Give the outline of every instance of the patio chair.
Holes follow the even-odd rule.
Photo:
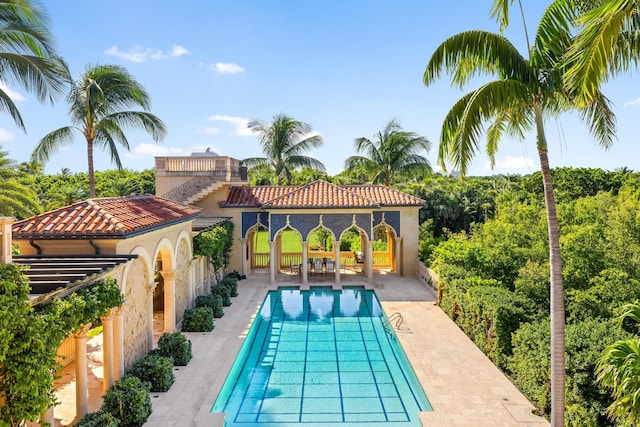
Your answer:
[[[294,262],[292,261],[290,261],[290,270],[292,275],[295,274],[299,274],[300,272],[300,265],[298,264],[294,264]]]
[[[347,261],[348,260],[344,259],[343,258],[342,263],[340,267],[342,272],[346,273],[347,269],[346,264],[347,266]]]
[[[364,263],[365,261],[363,252],[354,252],[354,256],[356,263],[356,265],[359,265],[361,269],[361,271],[364,271]]]
[[[317,257],[314,261],[314,267],[315,273],[323,273],[323,270],[322,259],[318,258]]]
[[[325,268],[325,272],[328,273],[334,273],[334,261],[330,259],[329,258],[326,262]]]

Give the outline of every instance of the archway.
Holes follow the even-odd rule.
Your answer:
[[[397,240],[395,234],[395,230],[384,222],[373,228],[373,268],[379,273],[393,273],[397,272]]]

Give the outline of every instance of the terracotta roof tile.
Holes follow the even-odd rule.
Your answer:
[[[424,200],[391,188],[379,185],[363,185],[339,186],[323,180],[318,180],[303,186],[254,186],[231,187],[226,201],[221,203],[221,207],[261,207],[266,209],[287,208],[376,208],[383,206],[421,206],[425,204]]]
[[[150,195],[90,199],[14,223],[13,228],[14,238],[53,237],[63,238],[89,236],[111,237],[129,235],[166,224],[184,221],[199,215],[200,209]]]

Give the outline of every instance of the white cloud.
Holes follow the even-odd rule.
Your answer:
[[[632,101],[626,102],[623,104],[625,107],[629,106],[640,105],[640,97]]]
[[[14,134],[11,132],[4,129],[0,128],[0,142],[6,142],[10,141],[14,139]]]
[[[523,157],[516,157],[506,156],[504,161],[497,160],[494,168],[513,169],[522,169],[524,168],[529,169],[533,169],[536,163],[531,159]],[[489,170],[492,168],[488,162],[485,169]]]
[[[20,93],[11,89],[7,86],[5,82],[1,81],[0,82],[0,89],[6,93],[9,97],[9,98],[15,102],[22,101],[26,101],[26,98]]]
[[[131,152],[126,154],[126,157],[133,159],[144,159],[156,156],[165,156],[178,154],[182,153],[182,149],[177,147],[169,147],[148,143],[139,143]]]
[[[210,135],[216,135],[220,133],[220,131],[218,128],[212,127],[201,127],[203,128],[199,128],[197,132],[200,133]]]
[[[144,48],[138,45],[136,45],[127,51],[122,51],[115,45],[103,51],[106,55],[113,56],[130,61],[138,63],[146,61],[147,59],[160,60],[166,59],[170,57],[178,57],[189,53],[187,49],[179,45],[174,45],[168,53],[163,52],[162,50],[149,48]]]
[[[229,116],[225,115],[213,115],[208,117],[208,120],[219,121],[226,122],[232,124],[235,128],[233,134],[239,136],[253,136],[253,133],[247,126],[249,119],[245,118]]]
[[[225,63],[219,62],[214,65],[210,65],[210,69],[220,74],[237,74],[245,72],[244,68],[237,64],[233,63]]]

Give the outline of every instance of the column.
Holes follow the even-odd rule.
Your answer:
[[[40,425],[43,426],[47,425],[49,426],[53,426],[55,421],[54,416],[54,408],[55,407],[51,406],[40,416]]]
[[[14,221],[14,217],[4,217],[0,216],[0,264],[8,264],[12,263],[12,225]]]
[[[87,339],[86,335],[91,325],[84,325],[75,333],[75,344],[76,384],[76,418],[79,419],[83,417],[88,411],[88,372],[87,349]]]
[[[153,306],[153,297],[154,291],[158,283],[154,281],[155,282],[151,282],[147,285],[148,297],[148,321],[149,325],[148,330],[148,337],[149,351],[153,350],[154,346],[154,322],[153,313],[154,315]]]
[[[103,328],[103,390],[107,390],[114,383],[114,377],[113,373],[114,369],[113,340],[113,329],[111,313],[106,314],[108,315],[101,317]]]
[[[270,279],[269,284],[275,284],[275,273],[276,263],[274,259],[275,259],[276,253],[275,242],[271,241],[269,241],[270,253]]]
[[[241,274],[247,275],[248,277],[247,258],[248,254],[247,239],[245,238],[241,238],[241,243],[242,265],[242,269]]]
[[[196,263],[196,259],[192,258],[188,263],[188,275],[189,279],[188,285],[189,289],[188,300],[187,308],[191,309],[195,306],[195,302],[196,286],[197,278],[194,272]]]
[[[113,326],[113,336],[114,358],[114,380],[116,381],[124,377],[125,370],[124,367],[124,313],[123,315],[124,306],[121,306],[114,309]]]
[[[401,255],[401,253],[402,237],[397,237],[396,241],[395,242],[395,252],[394,257],[396,270],[396,274],[403,275],[403,259]]]
[[[334,241],[334,247],[335,269],[335,281],[336,285],[341,283],[340,266],[341,268],[340,249],[340,240],[336,240],[338,241]]]
[[[366,279],[368,283],[373,283],[373,241],[366,241],[365,263]]]
[[[171,333],[175,331],[176,322],[175,307],[175,271],[160,271],[164,284],[164,332],[168,332]]]
[[[308,271],[309,267],[308,256],[308,242],[306,241],[302,241],[302,264],[301,268],[302,276],[302,283],[304,284],[308,284]]]

